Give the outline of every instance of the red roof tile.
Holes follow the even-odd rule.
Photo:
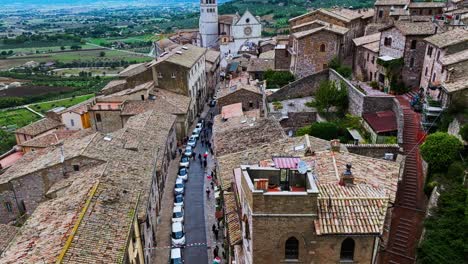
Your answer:
[[[397,126],[396,119],[395,115],[393,111],[379,111],[381,112],[367,113],[363,114],[364,119],[371,127],[376,133],[381,133],[395,131],[397,130]]]
[[[296,169],[298,164],[300,160],[300,158],[294,157],[273,157],[273,160],[276,168],[281,169]]]

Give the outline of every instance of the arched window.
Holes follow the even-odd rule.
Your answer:
[[[341,245],[340,260],[353,260],[354,256],[355,243],[353,239],[351,238],[346,238],[342,243]]]
[[[325,44],[321,44],[320,47],[320,52],[325,52],[326,47]]]
[[[411,43],[411,49],[416,49],[417,44],[417,40],[412,40]]]
[[[295,237],[291,237],[287,239],[285,245],[285,259],[298,259],[299,257],[299,242]]]

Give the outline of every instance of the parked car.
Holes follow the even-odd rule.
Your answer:
[[[184,194],[185,189],[185,185],[183,180],[179,178],[178,177],[175,184],[174,191],[175,195],[182,194]]]
[[[181,248],[173,248],[171,249],[170,264],[182,264],[184,262],[183,259],[182,252]]]
[[[185,156],[182,156],[180,160],[180,164],[179,162],[180,167],[184,167],[189,168],[190,166],[190,161],[189,157]]]
[[[203,127],[203,123],[202,122],[198,122],[196,126],[196,129],[198,129],[198,131],[201,131]]]
[[[178,222],[183,222],[184,220],[184,212],[183,207],[179,206],[174,206],[173,209],[172,221],[173,223]]]
[[[197,142],[197,138],[193,136],[191,136],[188,141],[187,144],[188,146],[195,147]]]
[[[176,222],[172,224],[172,231],[171,238],[173,247],[174,246],[184,246],[185,244],[185,235],[184,230],[183,223],[179,222]]]
[[[178,178],[179,179],[183,179],[181,180],[187,181],[188,179],[188,173],[187,168],[183,167],[181,167],[180,169],[179,167]]]
[[[196,128],[195,128],[192,133],[191,137],[193,137],[197,139],[199,138],[200,134],[200,130],[199,130]]]
[[[184,198],[183,194],[177,194],[179,195],[175,195],[174,198],[174,206],[182,206],[183,208],[184,204]]]
[[[185,148],[185,150],[184,155],[188,157],[192,156],[192,147],[188,146]]]

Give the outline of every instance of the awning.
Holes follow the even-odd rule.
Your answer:
[[[273,161],[277,169],[297,169],[297,166],[300,160],[300,158],[294,157],[273,157]]]

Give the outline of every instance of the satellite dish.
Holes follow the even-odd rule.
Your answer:
[[[297,165],[297,170],[298,168],[299,173],[304,174],[306,174],[308,170],[308,166],[306,162],[301,160],[300,160]]]

